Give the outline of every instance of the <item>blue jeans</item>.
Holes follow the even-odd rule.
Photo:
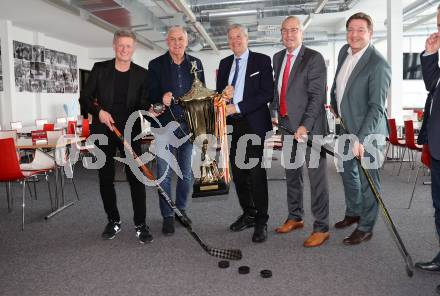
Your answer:
[[[176,167],[180,170],[182,178],[177,175],[177,180],[175,204],[178,209],[185,210],[187,203],[188,196],[190,192],[193,181],[193,177],[191,165],[191,159],[193,147],[192,143],[188,140],[183,143],[179,147],[175,147],[169,144],[172,140],[172,134],[168,133],[167,134],[157,135],[156,138],[156,149],[158,150],[157,165],[157,178],[159,181],[161,186],[172,200],[171,189],[173,172]],[[174,216],[174,212],[163,199],[161,196],[159,201],[162,217],[170,217]],[[178,128],[175,132],[177,137],[182,137],[182,131]],[[165,150],[165,153],[160,153],[159,149]]]

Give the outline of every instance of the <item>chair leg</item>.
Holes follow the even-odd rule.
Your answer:
[[[419,175],[420,170],[422,166],[422,165],[418,167],[416,174],[415,182],[414,183],[412,192],[411,196],[408,206],[408,208],[406,209],[410,209],[413,199],[417,183]]]
[[[8,183],[5,183],[6,196],[8,209],[8,212],[11,212],[12,211],[10,197],[11,199],[10,194],[10,189],[9,191],[10,182],[6,182]]]
[[[403,151],[402,157],[401,158],[400,165],[397,175],[398,177],[400,174],[400,173],[402,166],[405,155],[407,148],[405,147]]]
[[[36,201],[37,199],[37,194],[36,183],[38,179],[38,177],[36,177],[34,181],[33,179],[34,194],[34,197]]]
[[[11,212],[13,211],[14,207],[14,197],[12,187],[12,182],[8,182],[8,188],[10,199],[11,208]]]
[[[31,190],[29,182],[26,183],[30,196],[31,196],[31,199],[33,197],[32,190]]]
[[[80,201],[76,186],[73,176],[71,180],[74,188],[74,190],[78,201]]]
[[[387,162],[387,158],[389,150],[391,146],[391,143],[389,142],[387,142],[387,146],[386,150],[383,164],[381,169],[384,170],[386,162]]]
[[[26,180],[23,180],[22,198],[22,231],[24,231],[25,214],[25,200],[26,184]]]
[[[53,201],[50,185],[49,175],[47,174],[46,173],[45,178],[47,183],[49,194],[50,201],[51,207],[52,212],[54,209]]]

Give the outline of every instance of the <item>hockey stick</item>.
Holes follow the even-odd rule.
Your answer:
[[[121,133],[114,124],[112,124],[113,132],[119,139],[123,144],[126,149],[131,153],[134,159],[137,163],[142,172],[149,180],[153,181],[156,187],[160,192],[159,196],[164,199],[167,204],[174,212],[182,223],[185,228],[191,235],[208,254],[212,256],[224,259],[233,260],[240,260],[242,257],[242,253],[240,249],[225,249],[215,248],[210,246],[203,242],[196,232],[192,228],[191,224],[185,216],[184,216],[157,181],[157,180],[151,170],[141,161],[133,150],[130,144],[126,141]]]
[[[406,272],[409,277],[412,277],[414,268],[412,259],[405,246],[386,207],[380,194],[376,187],[370,174],[366,168],[362,164],[360,158],[355,157],[364,174],[365,175],[370,188],[372,191],[375,198],[381,209],[386,222],[390,227],[390,229],[395,239],[396,244],[402,255],[405,261],[406,267]],[[321,149],[326,153],[334,157],[341,158],[341,156],[325,147],[321,145]],[[286,127],[281,125],[276,125],[281,129],[293,135],[295,132],[290,129]],[[309,147],[313,147],[313,143],[311,139],[307,139],[307,144]],[[341,118],[340,117],[340,122],[343,129],[348,132]],[[337,117],[334,111],[331,110],[334,114],[336,118]]]

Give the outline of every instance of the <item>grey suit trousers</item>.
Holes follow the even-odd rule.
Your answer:
[[[352,159],[344,161],[343,166],[344,171],[340,173],[343,181],[346,205],[346,211],[345,215],[350,216],[360,216],[360,220],[357,229],[367,232],[372,231],[376,222],[378,213],[378,206],[373,193],[369,185],[366,177],[356,159]],[[367,169],[372,178],[374,184],[379,193],[381,190],[379,169]],[[377,149],[375,156],[365,151],[364,158],[374,161],[378,156],[377,152],[383,154],[384,148],[382,145],[375,148]],[[344,152],[346,155],[349,148],[348,143],[345,143]]]
[[[303,203],[303,169],[304,165],[296,166],[295,164],[303,162],[307,165],[310,184],[311,198],[311,211],[315,220],[313,226],[314,232],[327,232],[329,229],[329,195],[327,173],[326,153],[311,153],[311,148],[304,146],[307,144],[298,144],[294,141],[292,149],[283,149],[283,158],[285,161],[289,160],[291,164],[285,164],[287,192],[288,219],[297,220],[302,220],[304,212]],[[280,118],[280,125],[288,126],[288,118]],[[310,159],[311,154],[319,155],[316,160]],[[296,168],[288,168],[292,166]]]

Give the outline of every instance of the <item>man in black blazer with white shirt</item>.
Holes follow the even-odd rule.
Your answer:
[[[272,129],[270,113],[267,104],[273,100],[273,77],[270,57],[263,54],[248,51],[248,34],[246,28],[235,23],[228,28],[228,41],[233,54],[220,61],[217,79],[217,91],[224,93],[226,97],[232,98],[227,106],[227,123],[233,126],[230,154],[231,169],[238,197],[243,213],[229,228],[233,231],[240,231],[250,227],[254,227],[253,242],[263,242],[267,239],[268,201],[268,193],[266,171],[262,166],[263,146],[266,133]],[[240,141],[241,136],[247,136],[246,141]],[[252,142],[249,137],[253,138]]]

